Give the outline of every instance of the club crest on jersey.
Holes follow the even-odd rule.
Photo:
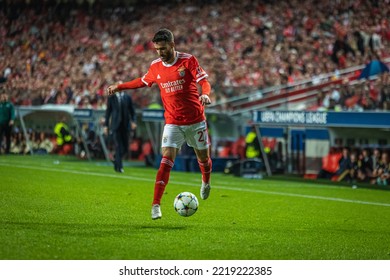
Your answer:
[[[167,135],[166,137],[165,135],[163,138],[163,143],[167,143],[168,139]]]
[[[185,75],[185,69],[187,69],[183,66],[179,68],[178,68],[177,72],[178,70],[180,77],[184,77]]]

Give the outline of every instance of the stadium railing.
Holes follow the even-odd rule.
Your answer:
[[[284,110],[297,109],[303,109],[314,105],[317,99],[318,93],[329,90],[332,85],[340,84],[347,81],[350,83],[356,81],[360,72],[366,65],[364,64],[333,72],[321,75],[321,83],[313,84],[313,78],[303,80],[295,83],[284,85],[271,87],[261,90],[250,92],[246,94],[235,97],[229,98],[223,101],[217,102],[209,106],[210,109],[217,109],[222,107],[228,103],[231,110],[233,115],[242,115],[253,110],[266,109],[280,109]],[[388,64],[390,63],[390,56],[382,60],[382,61]],[[372,77],[374,80],[376,77]]]

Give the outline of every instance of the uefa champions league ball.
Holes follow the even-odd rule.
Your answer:
[[[192,193],[188,192],[182,192],[175,197],[174,204],[174,208],[177,213],[182,216],[187,217],[192,216],[197,210],[199,205],[197,197]]]

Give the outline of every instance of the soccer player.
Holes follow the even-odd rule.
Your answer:
[[[147,73],[142,77],[120,84],[110,85],[107,89],[108,94],[111,95],[118,91],[139,88],[147,86],[151,87],[155,82],[159,87],[164,109],[165,124],[162,139],[162,159],[156,177],[151,215],[154,220],[162,217],[160,204],[165,188],[168,183],[171,170],[178,152],[184,142],[194,149],[202,175],[202,182],[199,196],[203,199],[208,199],[210,191],[210,178],[212,166],[209,150],[210,145],[204,110],[204,106],[211,103],[209,96],[211,87],[207,79],[208,75],[199,64],[196,58],[190,54],[176,51],[173,33],[167,29],[161,29],[154,36],[152,41],[159,58],[152,62]],[[201,86],[201,94],[199,94],[196,82]]]

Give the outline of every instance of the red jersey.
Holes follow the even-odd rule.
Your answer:
[[[208,77],[207,73],[203,70],[194,56],[186,53],[176,52],[176,58],[172,64],[167,64],[162,61],[160,57],[152,62],[148,71],[142,78],[142,82],[151,87],[155,83],[159,85],[162,100],[165,111],[165,120],[167,124],[184,125],[190,125],[205,120],[204,109],[199,100],[199,94],[196,83],[203,79]]]

